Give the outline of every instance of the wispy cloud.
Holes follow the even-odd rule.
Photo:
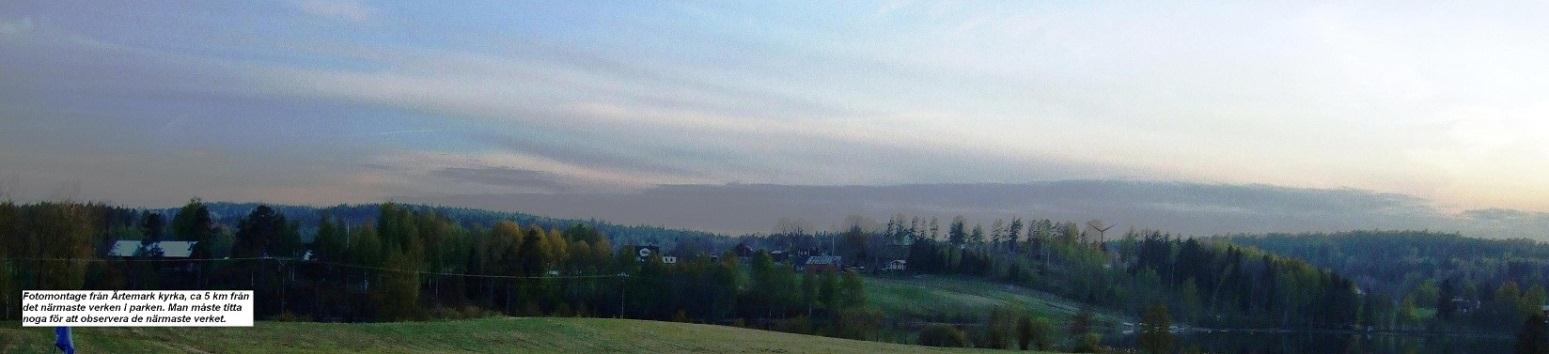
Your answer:
[[[546,172],[502,167],[481,168],[449,167],[433,171],[433,176],[460,182],[465,182],[504,187],[532,188],[541,191],[557,192],[569,189],[569,184],[561,181],[562,179]]]
[[[493,171],[535,171],[585,188],[640,189],[659,184],[744,182],[823,185],[952,182],[1017,182],[1079,178],[1182,180],[1404,192],[1437,201],[1451,211],[1493,207],[1549,210],[1549,153],[1541,94],[1549,89],[1543,8],[1268,4],[1221,6],[1120,3],[809,3],[804,5],[553,2],[374,3],[300,0],[285,3],[79,4],[63,1],[21,3],[0,20],[6,80],[0,80],[0,114],[21,118],[0,121],[0,165],[24,166],[29,185],[51,185],[71,176],[123,176],[157,188],[118,188],[129,182],[85,178],[85,191],[119,193],[125,201],[172,193],[163,200],[186,200],[178,185],[199,185],[197,193],[234,190],[309,191],[304,184],[335,183],[345,197],[517,190],[489,179]],[[174,151],[211,151],[200,170],[169,168]],[[114,172],[80,163],[94,156],[124,158]],[[1197,204],[1164,201],[1159,206],[1189,209]]]
[[[0,19],[0,35],[16,35],[32,31],[34,28],[33,20],[29,17],[25,17],[18,19]]]
[[[296,7],[305,13],[310,15],[324,18],[357,22],[364,22],[373,19],[377,14],[377,10],[360,1],[350,0],[300,0],[293,3]]]

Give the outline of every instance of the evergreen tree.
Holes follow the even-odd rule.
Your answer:
[[[948,239],[951,244],[957,246],[962,246],[968,241],[968,237],[966,227],[966,219],[960,215],[955,217],[954,217],[949,226],[948,235]]]
[[[932,217],[929,223],[929,238],[932,240],[940,240],[939,235],[939,229],[938,218]]]
[[[1146,309],[1140,321],[1139,348],[1146,353],[1159,354],[1171,353],[1173,344],[1173,338],[1170,331],[1171,321],[1166,306],[1160,303],[1154,303]]]
[[[18,265],[13,265],[9,259],[14,256],[10,253],[20,251],[15,249],[21,243],[16,229],[18,225],[17,215],[18,211],[16,205],[8,200],[0,201],[0,245],[6,245],[6,247],[0,247],[0,260],[5,260],[0,262],[0,318],[10,319],[11,309],[19,306],[19,301],[12,298],[21,296],[12,276],[13,270]]]
[[[1021,218],[1013,218],[1012,223],[1008,226],[1006,231],[1007,243],[1008,248],[1013,251],[1017,251],[1022,231],[1024,225]]]
[[[1529,316],[1524,322],[1516,335],[1514,347],[1516,354],[1549,354],[1549,334],[1545,334],[1549,327],[1545,325],[1546,319],[1542,314],[1534,314]]]
[[[344,231],[344,229],[336,224],[331,217],[324,216],[320,218],[317,234],[314,238],[314,257],[320,260],[335,261],[333,262],[347,261],[347,236]]]
[[[287,222],[284,216],[279,214],[273,209],[266,205],[260,205],[239,222],[235,245],[232,252],[234,257],[248,257],[277,256],[278,247],[282,244],[281,239],[286,232],[287,227],[292,225]]]
[[[143,237],[143,243],[147,244],[161,240],[164,234],[165,229],[164,225],[165,221],[161,215],[162,214],[146,211],[141,214],[141,229]]]
[[[993,248],[999,248],[1005,239],[1004,234],[1006,230],[1005,222],[1001,219],[996,219],[992,224],[989,236],[989,241]]]
[[[1457,297],[1456,290],[1456,282],[1452,279],[1446,279],[1441,283],[1436,301],[1437,317],[1444,319],[1452,319],[1456,311],[1456,307],[1453,299]]]
[[[207,206],[200,200],[196,198],[191,200],[180,209],[173,219],[172,225],[173,233],[177,239],[196,242],[192,254],[192,258],[211,258],[215,257],[214,232],[214,224]]]

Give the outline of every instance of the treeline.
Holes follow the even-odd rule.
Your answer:
[[[490,314],[619,317],[742,325],[862,339],[876,336],[882,315],[866,308],[862,278],[849,272],[815,272],[799,274],[759,253],[745,266],[730,252],[715,256],[707,252],[681,257],[676,264],[664,264],[659,256],[640,259],[633,248],[615,246],[607,235],[583,223],[553,229],[506,220],[468,225],[436,211],[386,204],[377,207],[377,216],[368,223],[343,223],[326,214],[319,217],[313,242],[303,242],[302,224],[267,206],[258,205],[231,225],[219,223],[204,203],[194,199],[168,219],[158,213],[93,204],[45,203],[22,205],[0,202],[0,271],[0,289],[6,318],[19,318],[19,289],[253,289],[259,319],[334,321],[389,321],[482,316]],[[106,257],[107,250],[119,238],[142,239],[145,245],[161,240],[199,241],[190,258],[156,258],[143,250],[131,258]]]
[[[1298,258],[1349,276],[1376,301],[1373,325],[1380,327],[1420,329],[1443,329],[1472,328],[1501,331],[1514,330],[1532,314],[1541,313],[1541,306],[1549,305],[1544,285],[1549,283],[1549,244],[1523,239],[1494,240],[1464,237],[1458,234],[1421,231],[1357,231],[1329,234],[1318,233],[1302,234],[1236,235],[1212,239],[1254,247],[1286,256]]]
[[[490,228],[502,221],[511,221],[522,225],[564,229],[577,224],[585,225],[609,236],[615,245],[630,244],[646,244],[660,246],[668,250],[687,248],[699,250],[728,249],[736,244],[728,237],[707,232],[642,225],[622,225],[600,220],[591,220],[556,218],[520,213],[456,207],[403,204],[393,204],[398,207],[420,213],[431,213],[445,216],[468,228]],[[374,223],[380,213],[381,204],[339,205],[319,208],[306,206],[280,205],[265,204],[278,214],[297,224],[304,241],[310,242],[325,215],[336,224],[362,225]],[[206,207],[214,223],[220,225],[235,225],[261,204],[254,203],[208,202],[201,204]],[[176,215],[181,208],[147,210],[164,215]]]

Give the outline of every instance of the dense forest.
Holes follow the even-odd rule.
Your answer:
[[[615,246],[611,238],[584,222],[561,228],[519,223],[511,218],[459,221],[448,215],[471,215],[428,208],[383,204],[369,222],[346,223],[322,211],[311,242],[304,242],[300,223],[271,207],[259,205],[227,224],[218,222],[208,206],[195,199],[169,217],[157,213],[95,204],[49,203],[22,205],[0,202],[0,243],[10,246],[0,249],[0,303],[5,318],[19,318],[19,289],[254,289],[258,318],[276,320],[357,321],[389,321],[484,316],[489,314],[618,317],[737,324],[854,338],[871,338],[881,322],[879,313],[866,309],[862,278],[855,273],[830,271],[798,274],[789,267],[776,266],[763,254],[751,258],[745,268],[736,256],[701,253],[665,265],[662,257],[639,257],[633,248]],[[197,241],[189,258],[160,258],[148,254],[157,250],[142,247],[133,257],[107,257],[107,251],[116,241],[128,239],[148,246],[158,241]]]
[[[1286,234],[1221,236],[1211,240],[1254,247],[1278,254],[1298,258],[1348,276],[1367,292],[1370,299],[1382,307],[1375,316],[1374,325],[1399,328],[1513,330],[1531,315],[1541,312],[1541,306],[1548,305],[1544,285],[1549,283],[1549,244],[1523,239],[1495,240],[1463,237],[1457,234],[1420,231],[1356,231],[1330,234]]]
[[[1112,241],[1080,224],[1047,220],[997,220],[988,228],[959,217],[944,224],[938,220],[895,215],[877,232],[866,232],[862,226],[852,225],[849,231],[833,235],[832,247],[856,265],[878,265],[893,257],[906,257],[912,273],[969,275],[995,281],[1021,285],[1129,314],[1141,314],[1154,304],[1164,304],[1181,323],[1217,327],[1349,329],[1366,322],[1361,318],[1364,301],[1354,284],[1340,275],[1291,258],[1274,255],[1252,248],[1216,241],[1178,238],[1158,232],[1128,232]],[[801,243],[802,237],[782,234],[763,237],[765,244]],[[885,245],[906,245],[901,253]]]

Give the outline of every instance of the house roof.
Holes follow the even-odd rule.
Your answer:
[[[161,241],[144,245],[143,250],[150,251],[159,250],[161,258],[186,258],[191,257],[196,241]],[[133,257],[140,256],[142,248],[142,241],[134,240],[119,240],[114,243],[108,252],[108,256],[115,257]]]
[[[119,240],[114,243],[108,252],[108,256],[117,257],[134,257],[141,245],[141,241],[133,240]]]
[[[167,258],[187,258],[192,256],[194,245],[198,242],[194,241],[162,241],[155,244],[162,250],[162,257]]]
[[[807,259],[806,264],[809,265],[836,265],[841,263],[842,257],[838,256],[812,256]]]

